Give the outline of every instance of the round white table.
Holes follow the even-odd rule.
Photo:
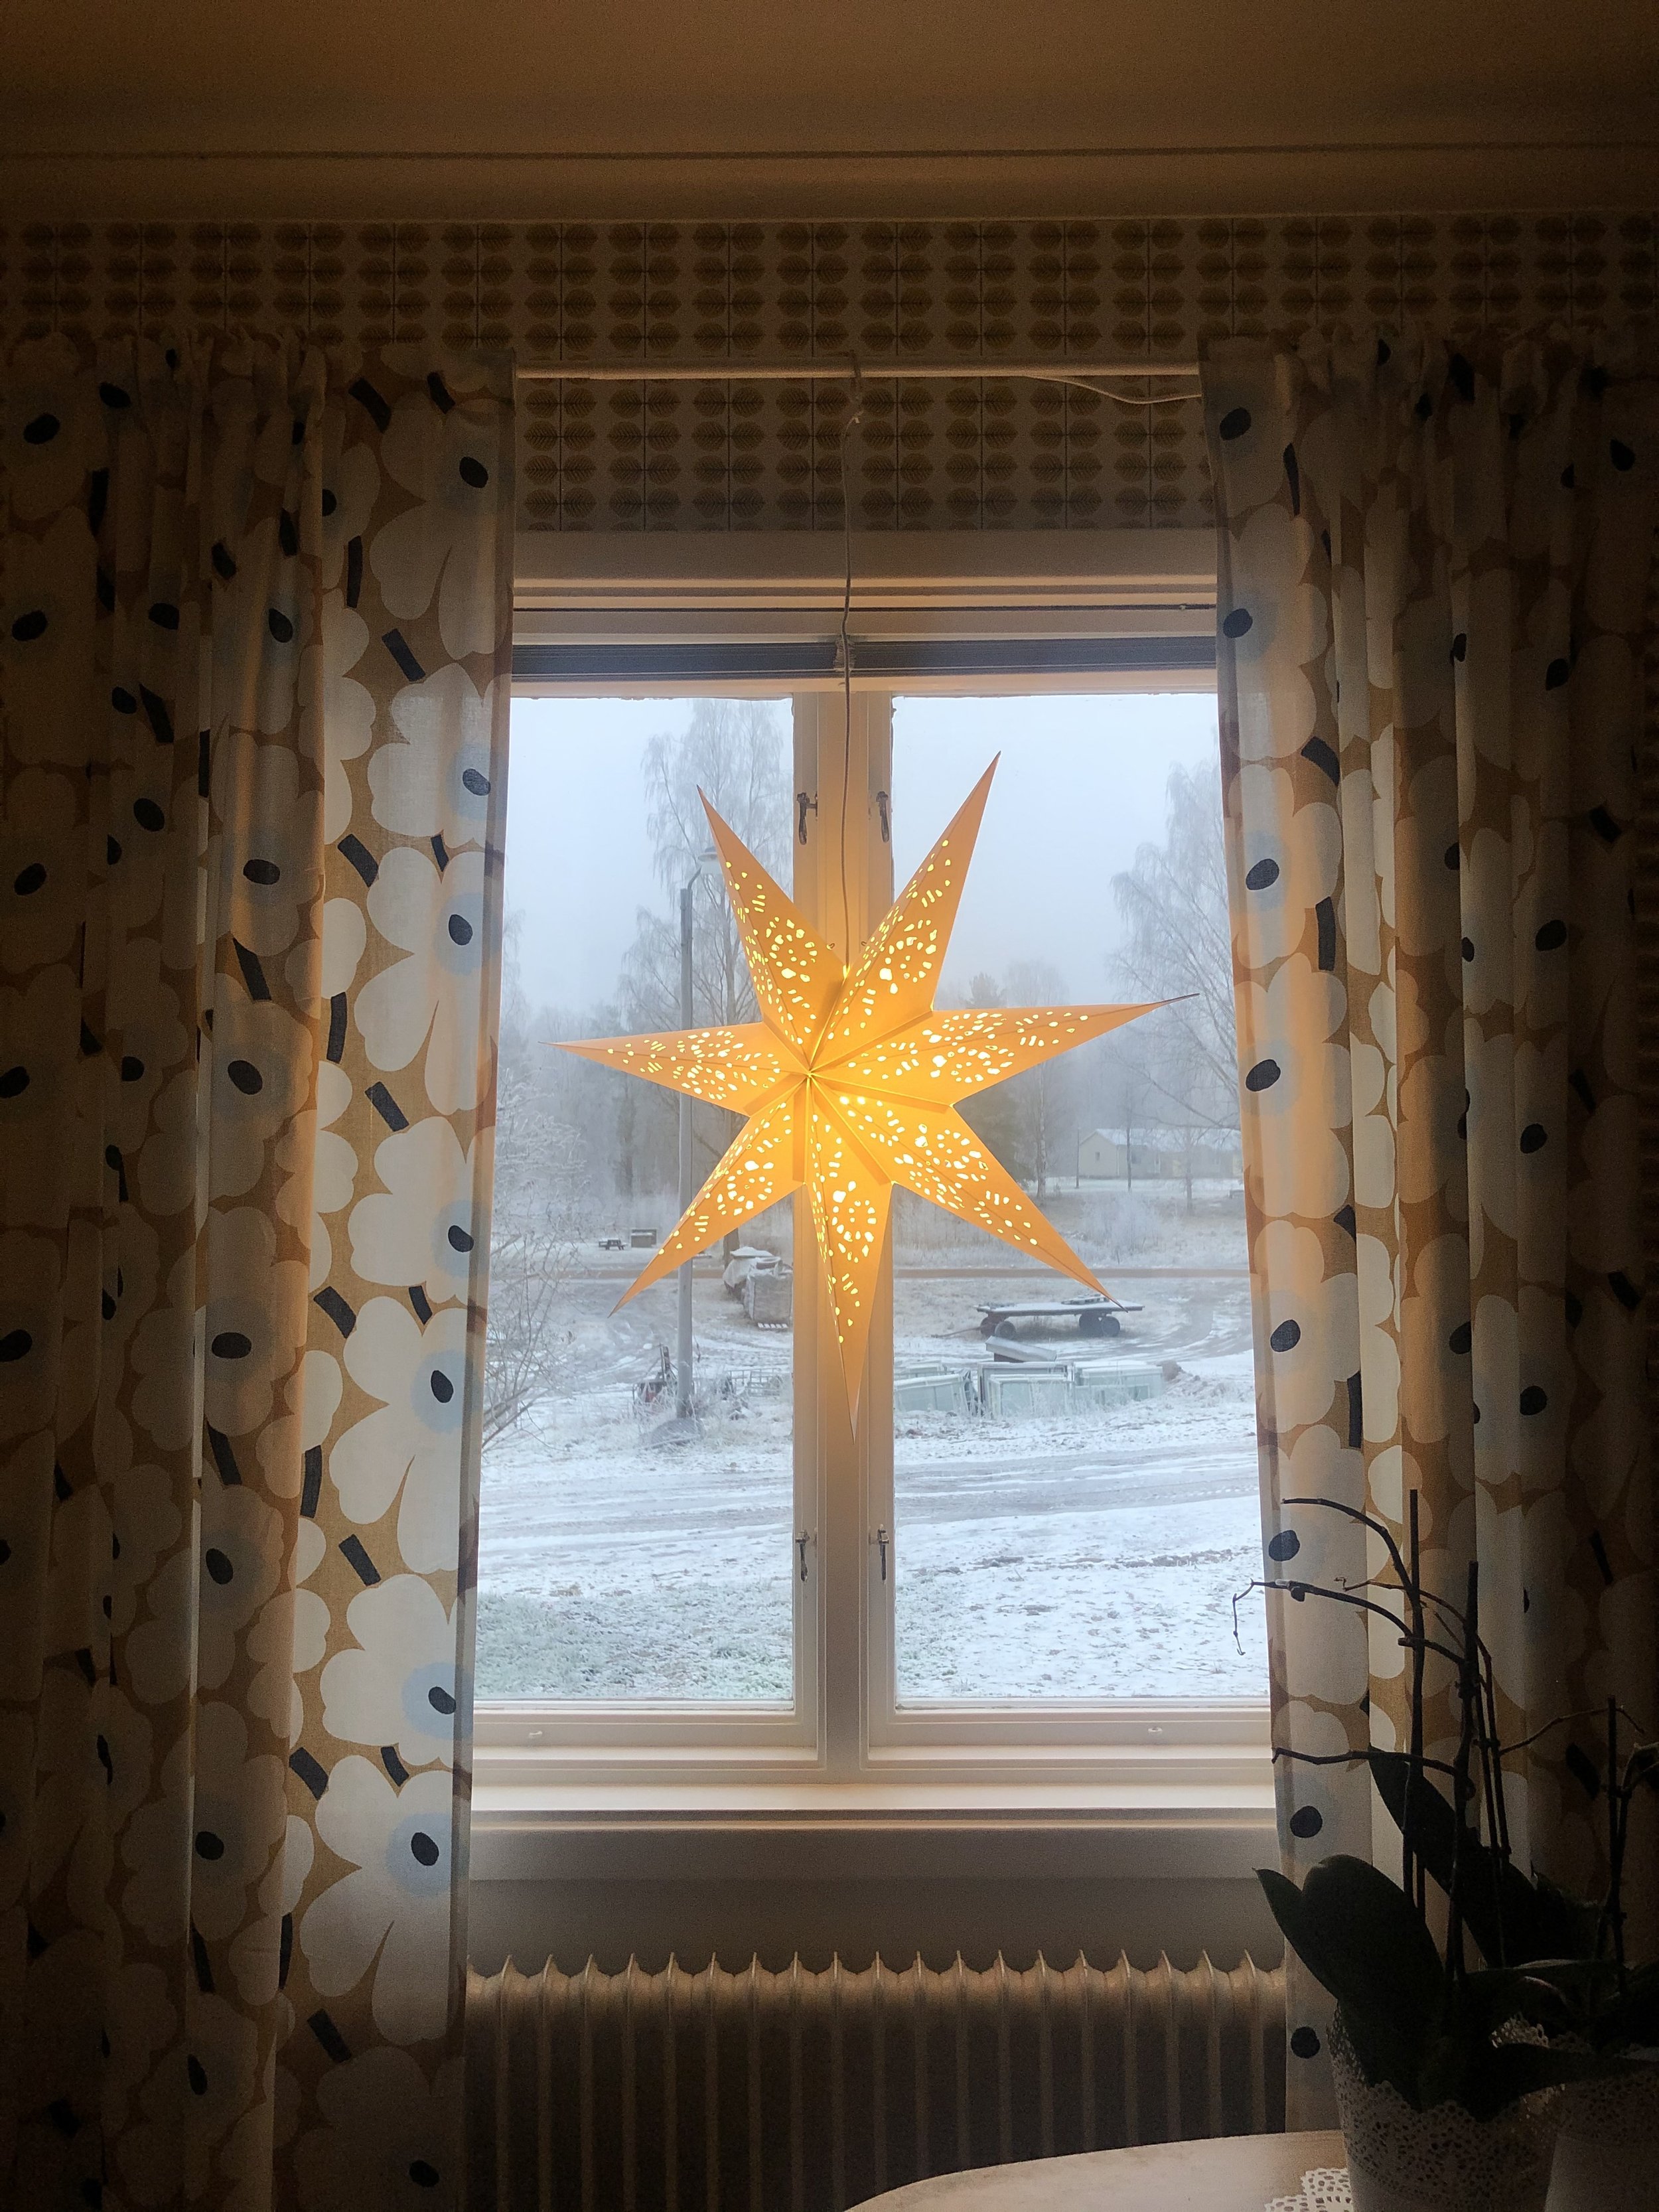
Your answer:
[[[1273,2198],[1296,2194],[1304,2172],[1345,2164],[1342,2136],[1335,2131],[1261,2136],[1139,2147],[984,2168],[916,2182],[869,2201],[863,2212],[1260,2212]]]

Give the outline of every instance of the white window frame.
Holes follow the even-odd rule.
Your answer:
[[[507,1818],[561,1805],[568,1817],[770,1802],[810,1820],[816,1808],[990,1809],[1082,1817],[1104,1805],[1161,1823],[1271,1817],[1267,1701],[896,1703],[892,1596],[903,1536],[894,1516],[890,1254],[877,1307],[858,1436],[851,1432],[817,1269],[803,1266],[794,1279],[794,1530],[806,1537],[804,1572],[792,1571],[795,1694],[791,1705],[480,1700],[475,1735],[478,1802]],[[854,543],[854,641],[1020,640],[1064,661],[1070,641],[1144,641],[1141,665],[1119,672],[855,678],[849,708],[838,678],[574,674],[514,681],[515,696],[791,696],[797,788],[817,798],[795,854],[795,896],[844,957],[840,874],[842,790],[848,792],[848,920],[860,939],[890,902],[894,886],[878,794],[890,790],[894,695],[1212,688],[1203,672],[1158,672],[1159,639],[1178,665],[1190,641],[1213,632],[1214,550],[1205,532],[871,538]],[[842,539],[806,533],[781,539],[521,539],[517,639],[572,650],[593,671],[647,649],[726,644],[819,647],[836,634],[842,589]],[[795,1235],[803,1251],[813,1245],[806,1199],[796,1197]],[[887,1532],[884,1587],[877,1531]]]

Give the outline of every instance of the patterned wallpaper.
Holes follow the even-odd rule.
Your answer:
[[[1653,313],[1659,213],[1581,216],[756,223],[25,225],[0,228],[0,345],[58,329],[91,339],[135,326],[155,335],[181,321],[296,325],[327,343],[422,338],[514,347],[524,357],[630,364],[809,361],[854,353],[871,369],[886,362],[1188,360],[1212,337],[1411,318],[1587,329]],[[973,381],[872,386],[848,453],[855,525],[872,530],[1197,526],[1211,519],[1199,406],[1122,409],[1076,389]],[[620,386],[526,386],[520,416],[521,526],[534,530],[720,531],[838,528],[843,387],[769,382],[663,383],[646,378]]]

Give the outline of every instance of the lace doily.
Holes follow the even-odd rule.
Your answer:
[[[1303,2175],[1300,2191],[1297,2197],[1275,2199],[1265,2208],[1265,2212],[1352,2212],[1352,2202],[1347,2170],[1344,2168],[1311,2170]]]
[[[1449,2100],[1419,2112],[1390,2084],[1364,2082],[1339,2008],[1333,2019],[1328,2045],[1349,2168],[1377,2185],[1369,2193],[1443,2209],[1442,2212],[1510,2212],[1512,2207],[1542,2207],[1547,2195],[1560,2109],[1560,2091],[1553,2087],[1530,2093],[1489,2121],[1477,2121],[1463,2107]]]

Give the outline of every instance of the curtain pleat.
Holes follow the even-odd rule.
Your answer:
[[[1286,353],[1229,341],[1205,365],[1206,408],[1219,509],[1219,678],[1267,1575],[1356,1585],[1386,1563],[1362,1528],[1293,1499],[1333,1497],[1402,1532],[1417,1494],[1429,1584],[1460,1603],[1473,1561],[1506,1741],[1565,1719],[1511,1764],[1508,1814],[1517,1857],[1590,1894],[1604,1876],[1594,1765],[1609,1692],[1649,1719],[1656,1704],[1636,921],[1650,572],[1659,474],[1659,380],[1638,350],[1492,341],[1462,349],[1421,334],[1376,333]],[[1267,1598],[1280,1844],[1288,1873],[1343,1850],[1397,1869],[1399,1845],[1362,1765],[1300,1763],[1405,1742],[1407,1678],[1392,1630],[1338,1606],[1276,1593]],[[1322,1998],[1298,1974],[1291,2001],[1290,2124],[1331,2124]],[[1431,1677],[1427,1749],[1445,1755],[1454,1726],[1449,1681]],[[1652,1896],[1651,1863],[1632,1879],[1632,1896]]]
[[[0,693],[0,2197],[32,2206],[368,2206],[455,2202],[477,1465],[511,604],[513,414],[508,365],[398,351],[346,359],[288,342],[182,337],[78,356],[60,341],[23,349],[5,367]]]

